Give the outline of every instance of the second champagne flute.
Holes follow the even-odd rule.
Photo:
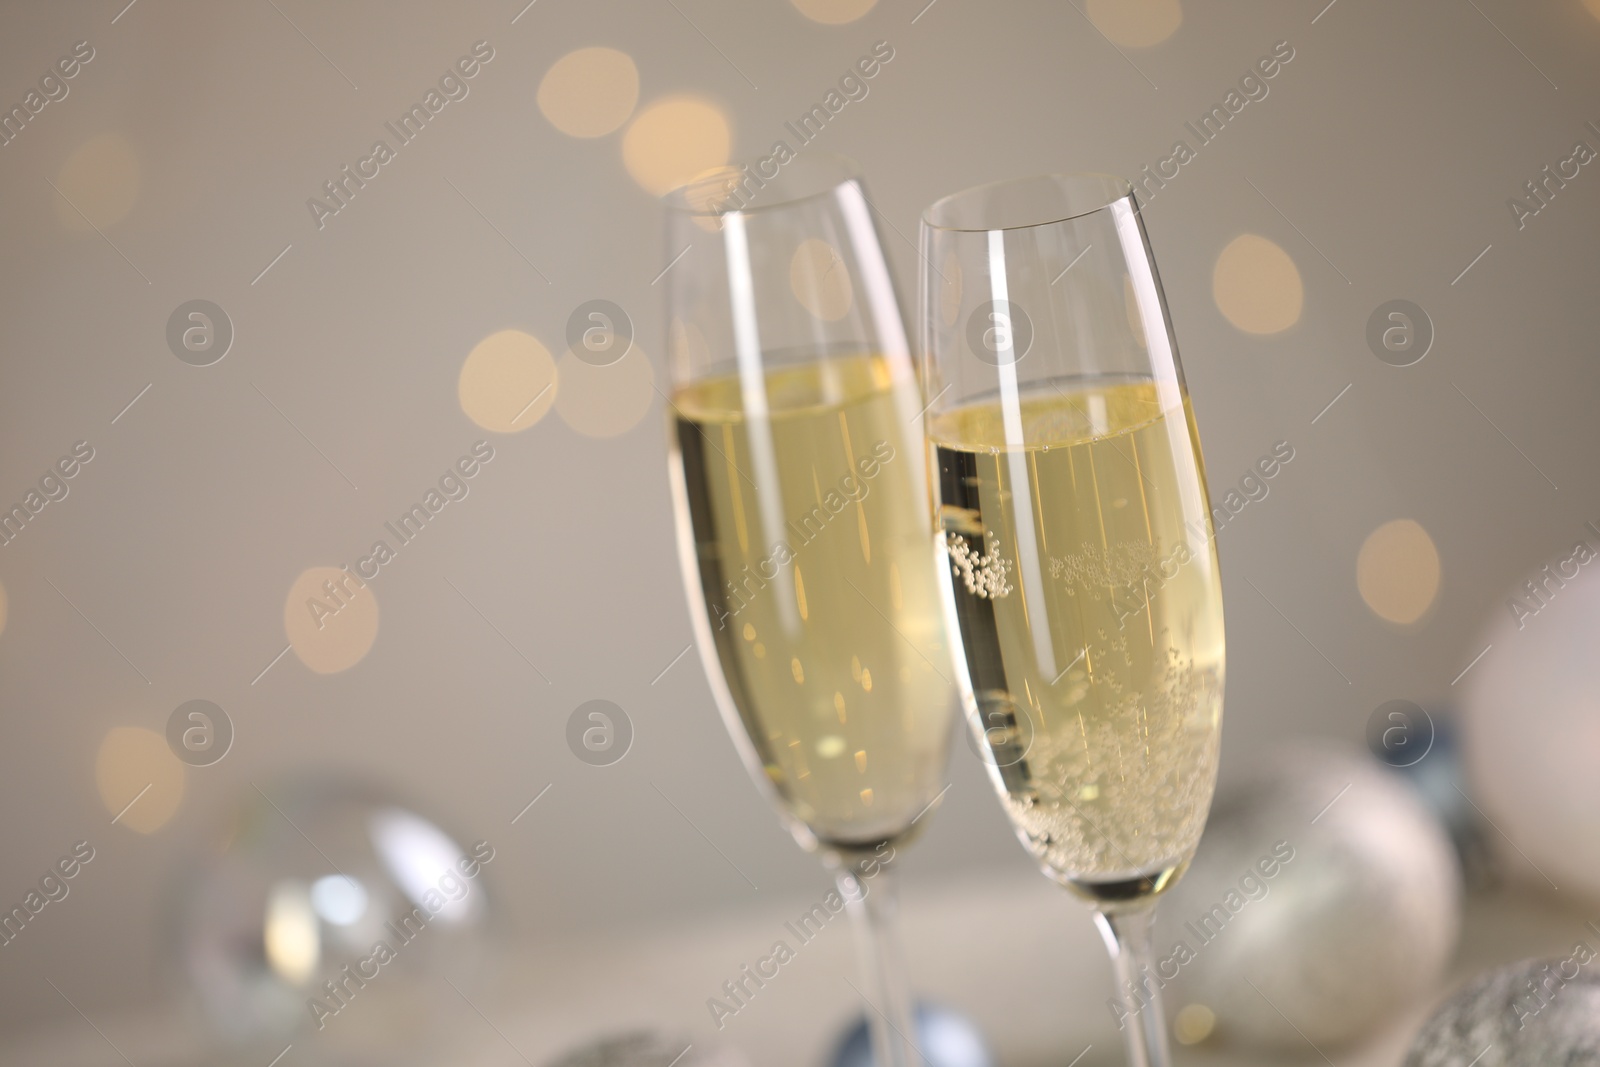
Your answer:
[[[667,198],[671,466],[681,559],[700,653],[724,720],[752,776],[762,785],[798,841],[830,865],[858,926],[877,1067],[916,1064],[909,999],[893,935],[893,860],[941,794],[955,708],[937,584],[920,401],[901,314],[861,182],[848,161],[817,153],[789,162],[777,177],[765,180],[732,168],[712,172]]]
[[[1180,877],[1196,848],[1210,805],[1218,761],[1224,674],[1222,598],[1199,441],[1160,285],[1131,185],[1105,175],[1049,175],[983,186],[939,200],[923,217],[922,289],[926,387],[933,400],[929,431],[936,458],[943,584],[960,653],[958,679],[994,783],[1020,839],[1047,874],[1092,905],[1122,986],[1119,1019],[1135,1067],[1166,1067],[1170,1062],[1157,987],[1150,973],[1150,923],[1156,898]]]

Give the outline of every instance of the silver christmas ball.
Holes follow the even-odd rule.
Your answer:
[[[1482,975],[1454,994],[1422,1028],[1404,1061],[1404,1067],[1593,1067],[1600,1064],[1600,981],[1594,948],[1579,942],[1567,956],[1526,961]]]
[[[238,1050],[264,1051],[269,1059],[294,1039],[297,1054],[343,1062],[352,1050],[420,1048],[439,1036],[428,1029],[439,1016],[435,1001],[446,978],[475,989],[472,977],[488,957],[493,912],[484,877],[495,855],[492,842],[463,843],[385,792],[339,779],[304,778],[251,788],[219,844],[183,875],[174,899],[178,957],[199,1010],[219,1041]]]
[[[1255,777],[1219,797],[1190,870],[1161,903],[1156,926],[1156,981],[1170,987],[1163,996],[1177,1014],[1179,1039],[1198,1040],[1214,1029],[1221,1041],[1273,1051],[1308,1052],[1307,1041],[1326,1048],[1359,1037],[1434,987],[1453,949],[1460,927],[1461,877],[1448,836],[1409,786],[1357,749],[1299,747],[1281,751]]]

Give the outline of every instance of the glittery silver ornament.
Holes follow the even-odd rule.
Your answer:
[[[1600,964],[1590,943],[1580,943],[1566,956],[1526,961],[1481,975],[1450,998],[1419,1032],[1404,1062],[1404,1067],[1593,1067],[1600,1064]]]
[[[1435,986],[1459,934],[1461,879],[1448,836],[1409,786],[1358,749],[1298,747],[1277,752],[1253,778],[1219,797],[1191,869],[1162,902],[1156,927],[1155,980],[1167,986],[1166,1005],[1178,1012],[1191,1005],[1190,1017],[1213,1012],[1218,1039],[1242,1046],[1302,1053],[1360,1037]]]

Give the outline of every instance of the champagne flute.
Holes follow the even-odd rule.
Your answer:
[[[749,770],[802,846],[822,856],[857,922],[875,1057],[881,1067],[916,1063],[909,1001],[893,930],[893,860],[940,796],[956,708],[935,559],[920,397],[899,306],[860,178],[849,161],[816,153],[787,161],[774,177],[722,167],[667,197],[671,464],[680,556],[700,655],[726,725]]]
[[[945,563],[940,572],[963,701],[992,780],[1021,841],[1047,874],[1093,906],[1117,975],[1121,1002],[1112,1003],[1135,1066],[1164,1067],[1171,1062],[1151,955],[1151,924],[1156,898],[1183,874],[1201,835],[1215,785],[1224,677],[1222,598],[1200,447],[1163,295],[1133,190],[1126,181],[1106,175],[1049,175],[981,186],[940,200],[922,218],[923,387],[934,400],[927,418]]]

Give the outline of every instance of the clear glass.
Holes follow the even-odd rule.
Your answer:
[[[680,554],[700,655],[722,715],[747,767],[799,841],[829,864],[859,928],[876,1062],[891,1067],[916,1063],[906,985],[894,946],[892,866],[941,794],[957,706],[938,586],[921,401],[899,306],[862,183],[849,162],[817,153],[788,161],[770,177],[727,167],[667,197],[667,287],[672,477]]]
[[[940,200],[922,222],[922,364],[938,520],[941,582],[965,709],[990,774],[1021,841],[1049,875],[1094,907],[1119,977],[1119,1022],[1135,1065],[1169,1064],[1156,977],[1149,971],[1149,924],[1156,898],[1183,873],[1199,840],[1215,784],[1224,677],[1222,600],[1201,451],[1163,295],[1133,190],[1124,180],[1104,175],[1048,175],[980,187]]]

